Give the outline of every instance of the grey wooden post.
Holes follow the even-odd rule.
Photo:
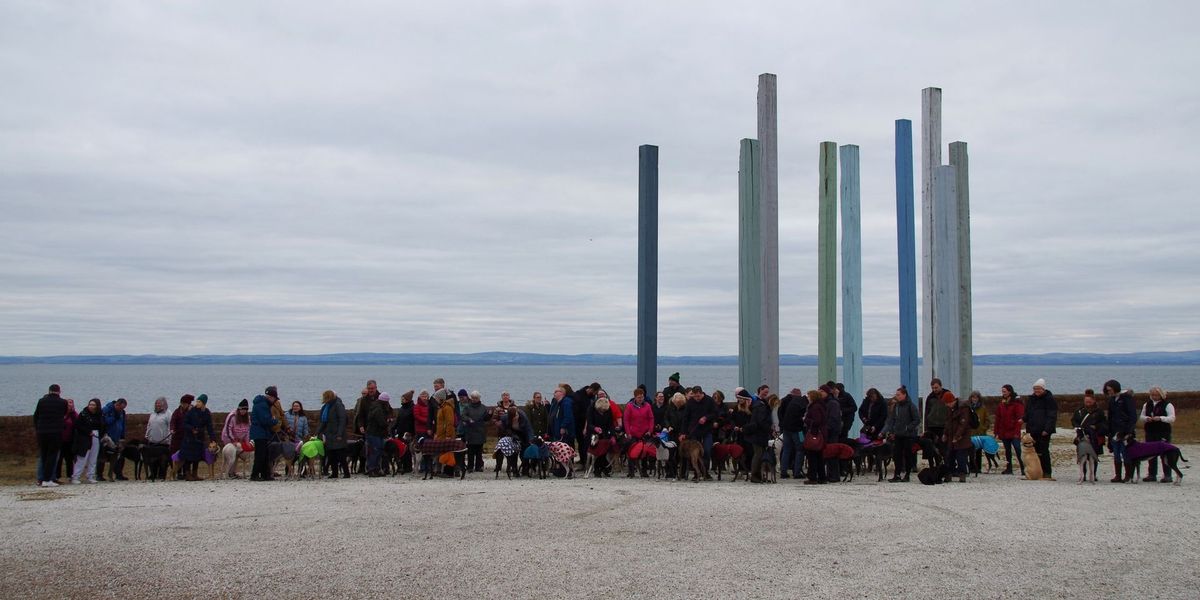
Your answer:
[[[957,395],[965,395],[961,387],[959,359],[960,328],[961,322],[959,314],[959,266],[957,236],[958,221],[956,197],[956,169],[952,166],[940,166],[934,171],[933,192],[933,231],[932,298],[934,319],[933,330],[935,335],[932,365],[932,376],[942,380],[943,386]]]
[[[761,147],[758,140],[742,139],[740,143],[738,188],[739,228],[739,381],[742,386],[752,389],[761,383],[763,370],[762,359],[762,298],[763,288],[760,213],[759,166]]]
[[[639,174],[638,285],[637,357],[637,383],[647,386],[648,398],[653,398],[654,390],[658,389],[656,380],[657,366],[657,314],[658,266],[658,147],[654,145],[641,145],[639,149]]]
[[[959,271],[960,359],[960,385],[963,389],[955,391],[965,397],[973,390],[973,335],[971,257],[969,191],[969,167],[967,143],[960,141],[949,144],[949,164],[955,168],[956,178],[957,240]]]
[[[933,330],[935,320],[933,300],[932,270],[934,248],[933,227],[933,172],[941,163],[941,111],[942,89],[934,87],[922,89],[922,142],[921,165],[922,176],[921,183],[922,228],[921,251],[922,273],[921,282],[922,304],[922,358],[927,369],[931,367],[937,339]]]
[[[837,231],[837,142],[822,142],[820,146],[819,171],[818,260],[818,384],[837,379],[836,364]]]
[[[760,227],[762,293],[761,298],[761,372],[757,386],[764,383],[770,386],[772,391],[779,392],[779,304],[778,233],[777,116],[777,89],[776,74],[764,73],[758,77],[757,114],[758,142],[760,149],[758,168],[760,203],[759,219]]]

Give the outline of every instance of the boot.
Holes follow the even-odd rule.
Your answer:
[[[1123,476],[1122,478],[1123,466],[1122,461],[1114,459],[1114,466],[1115,476],[1109,481],[1112,483],[1120,483],[1124,481]]]

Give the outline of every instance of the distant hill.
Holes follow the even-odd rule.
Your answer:
[[[71,355],[38,357],[26,356],[0,356],[0,364],[202,365],[208,364],[291,365],[636,365],[636,356],[615,354],[584,354],[572,355],[499,352],[465,353],[350,353],[303,355],[204,355],[182,356],[152,355]],[[1187,366],[1200,365],[1200,350],[1179,352],[1145,352],[1118,354],[1074,353],[983,355],[974,357],[976,366],[1015,365],[1132,365]],[[719,356],[659,356],[659,365],[737,365],[737,357],[733,355]],[[780,364],[792,366],[816,366],[816,355],[781,355]],[[900,364],[897,356],[868,355],[864,357],[864,364],[870,366],[891,366]]]

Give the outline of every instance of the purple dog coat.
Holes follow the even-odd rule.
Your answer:
[[[1177,449],[1177,447],[1165,441],[1148,441],[1146,442],[1138,442],[1127,447],[1126,451],[1126,455],[1129,460],[1138,460],[1150,457],[1162,455],[1166,453]]]

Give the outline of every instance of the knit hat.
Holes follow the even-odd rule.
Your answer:
[[[751,398],[751,394],[743,387],[736,387],[735,390],[735,396],[742,398]]]
[[[669,380],[678,383],[680,382],[680,374],[681,373],[678,372],[674,373],[669,376]]]
[[[401,395],[402,403],[412,402],[414,394],[414,390],[409,390]]]
[[[388,393],[384,392],[381,392],[378,398],[379,401],[387,403],[390,403],[391,397]]]
[[[837,395],[833,388],[828,385],[822,385],[819,389],[827,394],[835,396]]]
[[[195,398],[195,402],[207,404],[208,399],[207,395],[202,393]]]
[[[190,394],[186,394],[180,397],[180,404],[191,404],[194,400],[194,396]]]
[[[266,387],[265,392],[266,395],[272,397],[278,397],[277,387],[273,385]]]
[[[244,408],[248,408],[249,406],[248,400],[244,398],[245,399],[242,399],[238,405],[238,409]]]
[[[459,389],[457,392],[457,396],[460,398],[466,398],[470,395],[466,389]]]
[[[1045,389],[1046,385],[1045,379],[1043,378],[1039,378],[1033,383],[1032,387],[1039,387]]]

